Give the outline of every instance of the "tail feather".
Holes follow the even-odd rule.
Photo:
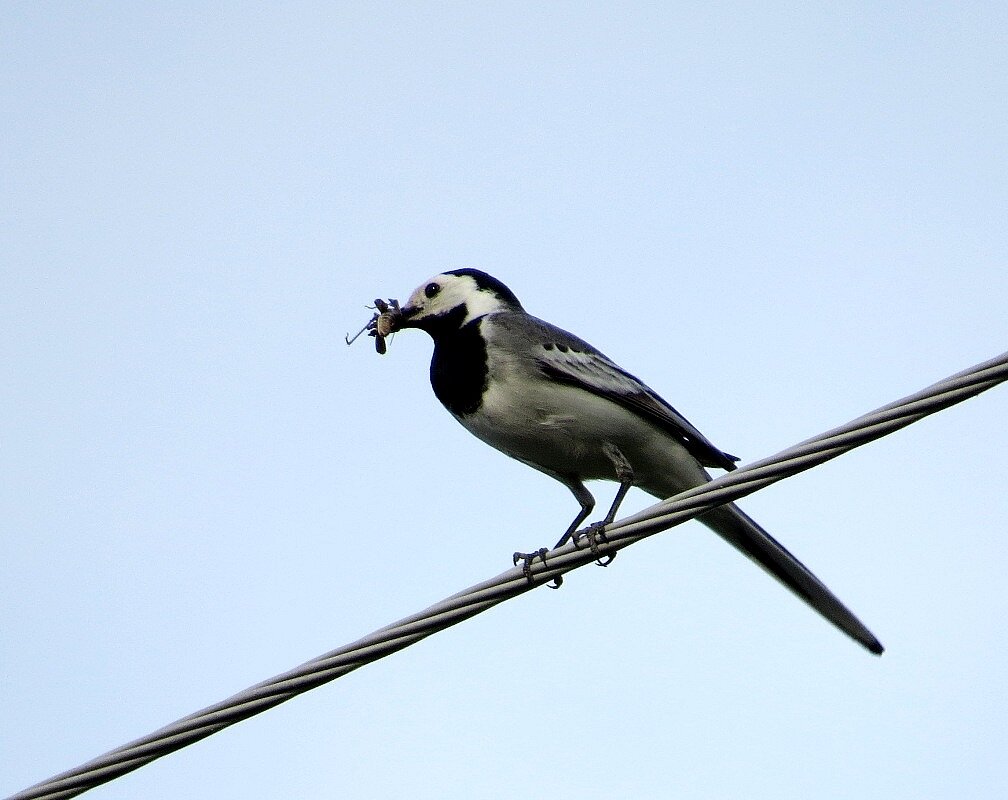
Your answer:
[[[878,640],[854,614],[809,570],[758,524],[732,503],[715,509],[700,516],[699,520],[773,576],[834,625],[874,654],[881,654],[884,648]]]

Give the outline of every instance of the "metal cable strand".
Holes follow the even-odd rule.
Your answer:
[[[248,689],[82,765],[11,796],[8,800],[53,800],[72,797],[136,769],[141,766],[399,650],[596,559],[597,554],[572,542],[547,554],[546,563],[535,562],[530,583],[518,567],[457,593],[430,607]],[[738,469],[608,526],[598,553],[610,553],[683,522],[717,506],[739,498],[826,461],[984,391],[1008,379],[1008,352],[950,377],[923,390],[767,458]]]

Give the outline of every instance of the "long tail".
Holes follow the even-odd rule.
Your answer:
[[[715,509],[697,518],[716,533],[759,565],[838,628],[874,654],[881,654],[884,648],[878,640],[852,612],[809,570],[758,524],[732,503]]]

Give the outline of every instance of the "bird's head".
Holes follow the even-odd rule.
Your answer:
[[[476,269],[465,268],[445,272],[432,277],[413,292],[397,316],[394,329],[413,327],[422,329],[434,336],[445,329],[456,329],[487,314],[510,309],[522,310],[521,304],[511,290],[496,278]]]

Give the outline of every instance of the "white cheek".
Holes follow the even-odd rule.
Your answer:
[[[501,304],[499,300],[494,296],[486,292],[475,292],[465,298],[466,307],[468,312],[464,322],[468,322],[475,318],[500,310]]]

